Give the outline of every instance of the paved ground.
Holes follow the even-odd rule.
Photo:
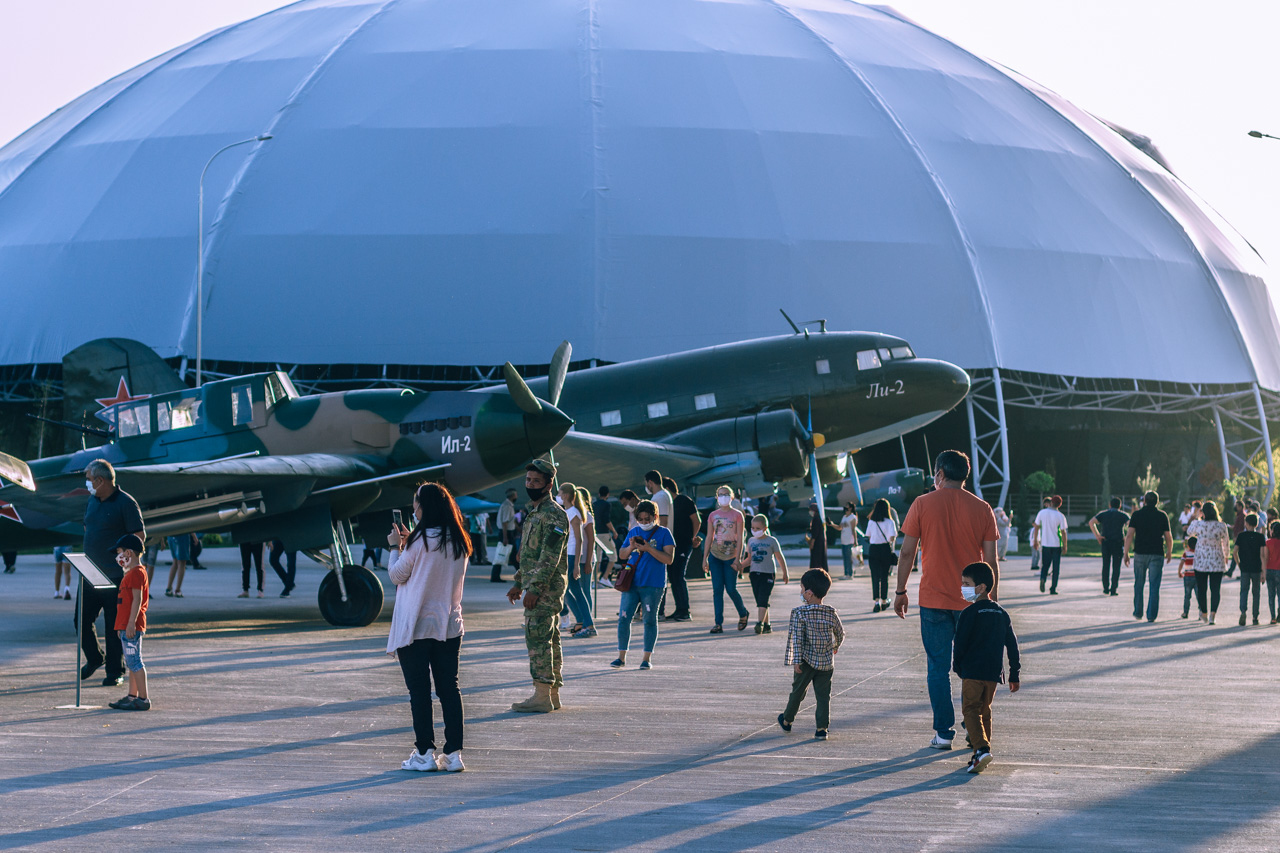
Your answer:
[[[1236,628],[1236,584],[1228,581],[1221,623],[1211,628],[1180,619],[1181,582],[1167,577],[1164,609],[1157,624],[1132,621],[1129,583],[1118,598],[1100,596],[1093,559],[1066,559],[1062,596],[1040,596],[1023,557],[1006,564],[1005,597],[1024,647],[1024,690],[995,700],[995,763],[980,777],[963,774],[963,753],[926,750],[930,722],[917,620],[870,614],[867,577],[837,584],[830,600],[843,612],[850,639],[838,659],[831,741],[815,742],[807,709],[789,736],[773,725],[790,683],[781,662],[785,633],[709,635],[709,585],[694,584],[695,622],[663,627],[653,672],[610,671],[615,635],[567,643],[565,710],[546,716],[513,715],[507,707],[528,692],[518,613],[479,567],[468,581],[463,659],[468,773],[423,775],[398,770],[412,742],[406,696],[397,666],[383,654],[389,609],[369,629],[333,630],[319,621],[313,597],[322,572],[308,564],[294,599],[240,600],[232,551],[214,551],[209,571],[189,574],[185,600],[156,599],[145,650],[156,709],[148,713],[54,709],[73,700],[71,603],[46,598],[51,572],[22,557],[17,575],[0,575],[5,679],[0,703],[0,849],[206,848],[291,850],[799,850],[1274,850],[1280,833],[1280,724],[1274,683],[1280,626]],[[794,584],[775,593],[779,624],[800,593]],[[102,705],[122,691],[92,686],[86,700]]]

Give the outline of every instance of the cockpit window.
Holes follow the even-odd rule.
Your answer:
[[[915,357],[914,353],[910,346],[903,346],[895,347],[891,349],[892,357],[896,359],[910,359]]]
[[[857,366],[859,370],[875,369],[882,366],[881,360],[876,350],[866,350],[857,352]]]
[[[883,362],[884,361],[889,361],[892,357],[889,348],[880,348],[878,352]]]

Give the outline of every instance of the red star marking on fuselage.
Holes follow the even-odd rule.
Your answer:
[[[4,502],[0,502],[0,518],[6,518],[21,523],[21,519],[16,509],[11,504]]]
[[[123,375],[119,380],[118,388],[114,398],[96,398],[97,403],[106,408],[122,403],[146,399],[150,396],[145,394],[135,396],[131,394],[126,381]]]

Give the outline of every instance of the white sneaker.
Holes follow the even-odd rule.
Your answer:
[[[459,772],[465,770],[465,766],[462,759],[461,749],[452,753],[446,755],[442,755],[439,760],[439,769],[443,771],[452,772]]]
[[[436,755],[435,750],[430,750],[428,754],[424,756],[418,752],[416,747],[410,757],[402,763],[402,769],[409,771],[432,772],[440,770],[440,758]]]
[[[929,747],[941,750],[948,750],[952,749],[952,740],[943,738],[939,735],[935,735],[929,744]]]

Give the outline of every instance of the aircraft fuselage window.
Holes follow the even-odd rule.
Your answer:
[[[882,366],[880,358],[875,350],[867,350],[857,352],[857,366],[859,370],[864,370],[878,368]]]
[[[912,349],[908,346],[899,346],[891,349],[892,356],[896,359],[910,359],[915,357]]]
[[[816,361],[816,372],[820,375],[825,375],[830,373],[830,365],[828,359],[820,359]]]
[[[695,409],[700,411],[708,409],[715,408],[717,404],[715,393],[708,393],[695,396]]]
[[[402,436],[460,429],[470,428],[472,424],[472,416],[460,416],[412,422],[403,422],[399,424],[399,431]]]
[[[169,403],[162,401],[157,404],[157,431],[162,432],[167,431],[171,428],[170,411]]]
[[[622,421],[621,417],[620,410],[613,410],[600,413],[601,426],[613,426],[620,425]]]
[[[668,416],[669,412],[668,402],[664,401],[663,402],[653,403],[648,405],[648,418],[654,419]]]
[[[251,423],[253,417],[252,406],[252,386],[247,385],[233,387],[231,394],[232,414],[232,421],[234,425],[246,425]]]
[[[170,417],[171,427],[174,430],[186,428],[200,424],[203,420],[202,407],[202,399],[197,396],[191,396],[183,399],[171,405]]]

